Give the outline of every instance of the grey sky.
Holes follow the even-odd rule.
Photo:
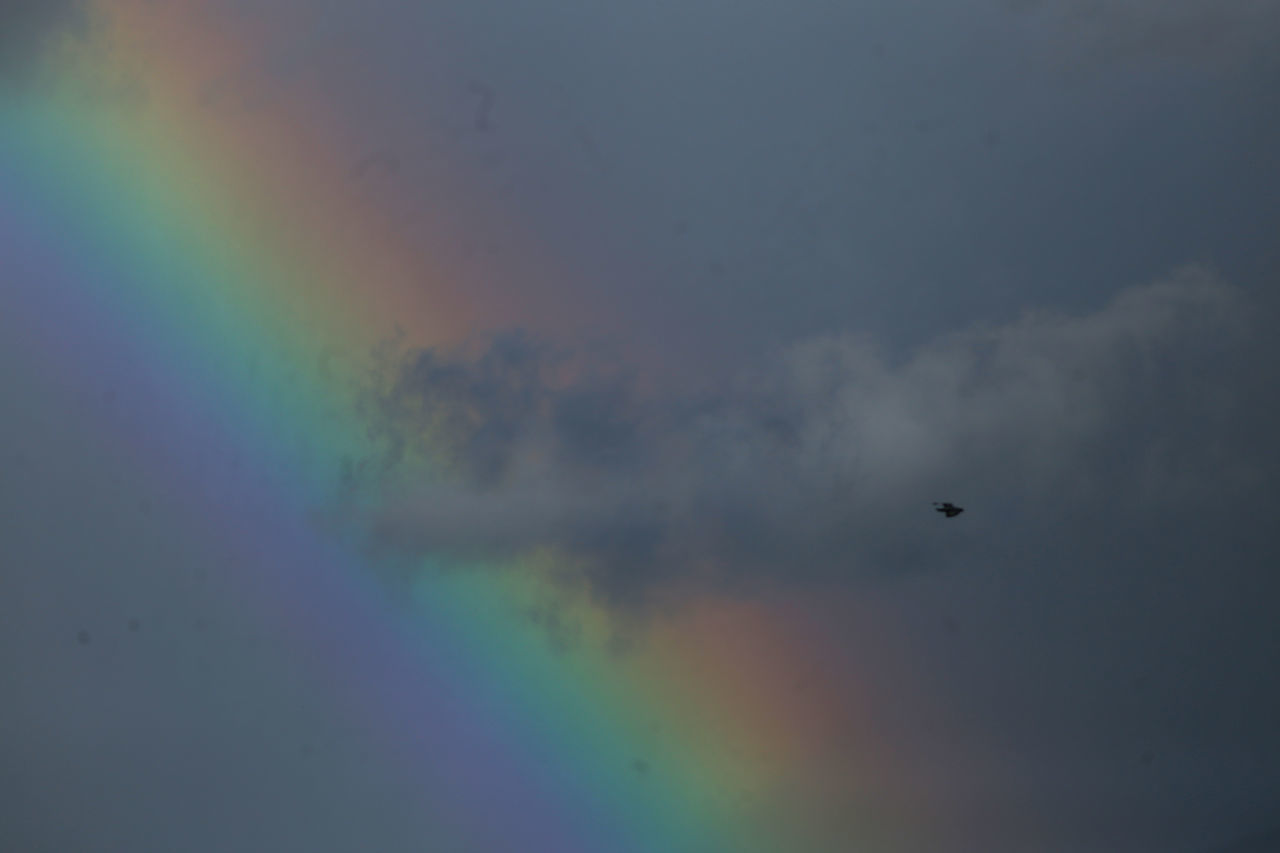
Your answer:
[[[396,153],[402,192],[421,193],[444,170],[466,186],[435,203],[462,215],[493,198],[515,218],[536,220],[549,255],[573,258],[574,267],[553,281],[529,283],[531,319],[539,301],[583,300],[594,323],[608,317],[634,348],[652,356],[655,336],[686,371],[690,353],[729,367],[800,336],[855,328],[902,347],[974,321],[1003,320],[1039,303],[1079,309],[1191,261],[1214,264],[1241,287],[1264,289],[1256,279],[1276,268],[1277,166],[1270,154],[1280,133],[1275,91],[1276,59],[1262,47],[1280,28],[1276,3],[1172,4],[1008,3],[790,4],[785,15],[762,3],[695,2],[613,6],[483,1],[465,5],[362,5],[359,21],[334,6],[298,39],[294,62],[278,75],[320,74],[367,124],[370,146]],[[474,128],[478,81],[495,95],[487,132]],[[381,60],[357,67],[328,58],[373,49]],[[1215,22],[1205,44],[1184,37],[1202,17]],[[421,108],[402,109],[406,86]],[[475,251],[516,252],[501,242]]]
[[[42,51],[55,36],[83,23],[83,4],[77,0],[3,0],[0,4],[0,54],[0,87],[7,88],[14,85],[26,85],[39,64]]]
[[[711,582],[765,597],[782,587],[827,603],[814,617],[852,657],[862,638],[841,602],[868,602],[903,631],[902,655],[932,683],[934,702],[922,707],[905,687],[878,698],[903,775],[884,784],[912,791],[961,851],[1275,851],[1273,823],[1280,806],[1280,632],[1275,440],[1280,372],[1280,3],[1273,0],[904,0],[897,2],[674,0],[615,2],[484,0],[226,3],[227,9],[272,21],[280,34],[268,61],[211,90],[216,95],[325,90],[350,139],[351,171],[449,264],[478,270],[462,297],[494,306],[471,351],[402,352],[389,366],[392,393],[368,401],[370,422],[403,456],[426,421],[455,453],[456,469],[434,482],[348,479],[370,497],[378,547],[501,557],[551,543],[586,561],[593,590],[616,607],[644,607],[670,577],[719,564]],[[261,651],[208,580],[219,556],[179,554],[165,514],[75,424],[111,405],[45,390],[22,374],[16,348],[0,340],[0,395],[22,401],[1,424],[4,564],[0,580],[0,682],[17,685],[0,714],[0,834],[13,849],[107,850],[158,814],[156,853],[194,836],[213,849],[279,849],[290,828],[308,825],[298,850],[411,850],[430,829],[406,791],[362,776],[368,734],[341,730],[306,685],[269,682]],[[0,3],[0,73],[15,81],[72,4]],[[616,346],[622,362],[571,382],[548,379],[564,360],[582,365],[583,338]],[[218,805],[246,816],[266,796],[279,806],[239,836],[218,821]],[[813,804],[814,821],[842,829],[843,805]],[[952,523],[930,513],[930,500],[954,500],[968,511]],[[815,777],[854,757],[837,744]]]

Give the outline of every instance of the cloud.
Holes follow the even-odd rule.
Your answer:
[[[83,24],[85,11],[83,0],[0,0],[0,86],[24,82],[34,70],[49,42],[60,33]]]
[[[641,392],[625,371],[585,369],[581,360],[520,335],[501,336],[477,356],[428,350],[391,357],[367,408],[371,429],[388,447],[380,474],[367,480],[362,520],[378,547],[404,553],[500,561],[550,547],[583,568],[598,595],[613,602],[640,601],[667,580],[697,578],[736,582],[875,575],[943,566],[1006,523],[1081,507],[1131,518],[1183,513],[1251,493],[1262,486],[1265,390],[1275,371],[1259,357],[1247,296],[1205,271],[1192,268],[1161,282],[1125,290],[1097,312],[1079,317],[1038,310],[1007,324],[948,334],[894,363],[861,335],[824,336],[792,346],[727,387],[695,397]],[[953,523],[929,512],[932,500],[954,500],[972,510]],[[415,474],[414,460],[431,460],[433,474]]]

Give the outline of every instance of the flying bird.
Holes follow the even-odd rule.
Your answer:
[[[942,513],[948,518],[955,517],[964,511],[962,507],[958,507],[949,502],[940,503],[934,502],[935,511]]]

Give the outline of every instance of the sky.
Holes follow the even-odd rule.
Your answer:
[[[426,851],[484,853],[917,853],[1262,853],[1280,848],[1279,537],[1274,492],[1280,360],[1280,3],[1272,0],[986,0],[655,2],[104,0],[0,3],[0,848],[27,851]],[[932,512],[934,500],[965,507],[955,519]]]

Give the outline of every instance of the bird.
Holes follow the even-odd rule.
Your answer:
[[[942,513],[948,518],[952,518],[958,515],[964,511],[963,507],[958,507],[950,502],[934,502],[935,511]]]

